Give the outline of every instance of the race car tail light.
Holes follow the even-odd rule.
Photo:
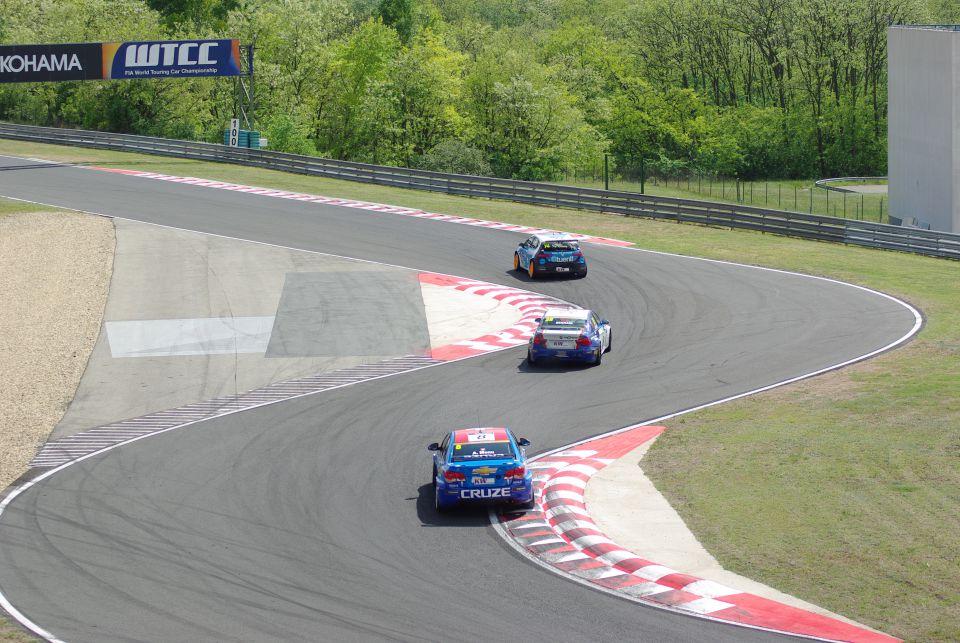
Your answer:
[[[576,341],[577,346],[589,346],[591,342],[589,338],[584,336],[580,336]]]
[[[517,480],[521,480],[525,475],[526,471],[524,466],[520,466],[512,469],[507,470],[504,474],[504,479],[508,481],[516,479]]]
[[[537,345],[545,345],[546,341],[542,333],[538,332],[533,336],[533,343]]]
[[[444,479],[448,482],[461,482],[465,481],[465,474],[457,471],[448,470],[444,472]]]

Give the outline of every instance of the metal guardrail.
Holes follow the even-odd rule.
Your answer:
[[[844,192],[856,192],[856,190],[852,190],[845,187],[832,185],[832,183],[851,183],[855,182],[860,183],[875,183],[880,181],[887,182],[889,177],[884,176],[882,177],[840,177],[815,180],[815,185],[820,188],[833,191]]]
[[[241,165],[397,187],[542,205],[586,210],[750,230],[792,237],[901,251],[943,258],[960,259],[960,234],[949,233],[756,207],[551,184],[462,175],[333,160],[265,150],[227,147],[223,145],[81,130],[72,130],[0,123],[0,138],[5,138],[143,153]]]

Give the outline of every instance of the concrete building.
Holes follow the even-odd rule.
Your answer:
[[[960,232],[960,25],[896,25],[888,28],[888,166],[890,215],[907,223],[914,222],[937,231]]]

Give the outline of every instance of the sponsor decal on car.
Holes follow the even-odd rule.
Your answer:
[[[501,498],[510,498],[510,488],[486,488],[484,489],[464,489],[460,491],[460,498],[465,499],[478,499]]]

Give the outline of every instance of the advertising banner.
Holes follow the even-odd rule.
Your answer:
[[[84,80],[102,79],[102,60],[100,43],[80,43],[75,44],[8,45],[0,46],[0,83]]]
[[[235,76],[240,74],[239,40],[192,40],[188,41],[159,41],[112,43],[103,43],[103,79],[167,78],[213,76]]]
[[[0,46],[0,83],[114,79],[121,80],[160,78],[185,78],[207,76],[236,76],[241,74],[239,41],[235,39],[218,40],[154,41],[111,43],[48,44],[38,45],[12,45]]]

